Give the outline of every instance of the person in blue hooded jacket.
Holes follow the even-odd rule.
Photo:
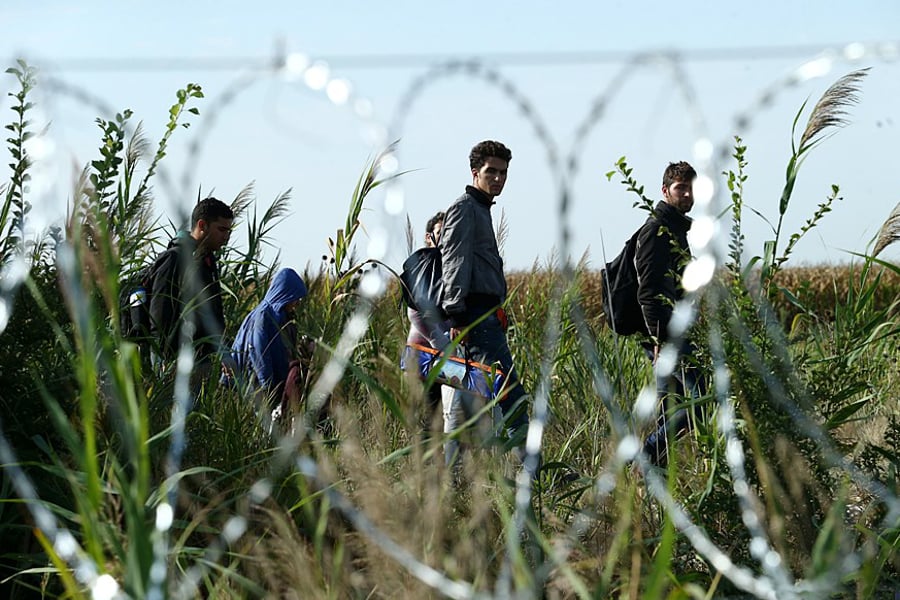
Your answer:
[[[308,294],[304,280],[292,269],[285,267],[276,274],[262,302],[247,315],[239,329],[232,347],[232,357],[236,364],[238,374],[250,378],[253,386],[265,392],[268,398],[275,401],[280,400],[283,387],[288,376],[290,363],[295,349],[297,333],[292,321],[293,313],[302,298]]]

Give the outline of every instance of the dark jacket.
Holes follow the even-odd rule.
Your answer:
[[[256,385],[273,392],[283,386],[288,376],[290,363],[296,344],[296,332],[285,309],[288,304],[306,296],[307,289],[301,277],[292,269],[282,269],[277,273],[262,302],[247,315],[239,329],[232,347],[232,357],[236,363],[238,372],[254,376]]]
[[[502,303],[506,299],[507,287],[490,212],[493,201],[481,191],[471,186],[466,186],[466,192],[451,205],[446,212],[439,243],[442,257],[443,283],[443,307],[453,325],[464,326],[477,319],[483,312]]]
[[[177,355],[182,322],[188,322],[193,329],[192,340],[199,360],[205,358],[216,352],[220,348],[225,323],[218,267],[213,253],[197,254],[197,242],[186,232],[181,232],[169,242],[166,258],[162,260],[154,276],[150,303],[151,331],[158,340],[162,357],[168,360],[174,359]]]
[[[671,317],[674,304],[683,297],[684,293],[681,283],[683,272],[690,255],[687,235],[692,223],[691,219],[664,201],[660,201],[656,206],[653,213],[639,230],[635,260],[638,282],[638,298],[648,330],[660,343],[665,342],[668,336],[668,324]]]

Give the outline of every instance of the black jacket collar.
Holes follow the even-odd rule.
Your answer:
[[[691,218],[677,210],[676,208],[664,201],[659,201],[654,210],[654,216],[662,223],[672,229],[686,232],[691,228],[692,222]]]
[[[479,189],[470,185],[466,185],[466,192],[474,197],[478,202],[490,207],[496,202],[490,198],[486,193]]]

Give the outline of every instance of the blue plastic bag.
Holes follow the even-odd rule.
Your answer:
[[[468,391],[490,400],[495,399],[502,390],[506,375],[499,369],[457,356],[449,356],[444,361],[444,355],[438,350],[417,344],[409,344],[405,348],[400,361],[400,366],[403,371],[414,370],[421,379],[427,379],[433,370],[439,368],[435,381],[441,384]]]

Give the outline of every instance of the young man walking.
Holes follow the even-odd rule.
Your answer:
[[[151,331],[158,342],[158,351],[163,361],[170,362],[176,359],[182,341],[192,344],[195,351],[195,375],[205,382],[211,374],[211,356],[222,350],[222,341],[225,325],[218,266],[215,254],[229,242],[234,216],[229,206],[215,198],[206,198],[198,203],[192,211],[190,231],[179,232],[169,243],[166,258],[159,265],[153,281],[150,305]]]
[[[683,298],[682,276],[690,255],[687,235],[693,222],[687,215],[694,205],[693,184],[697,174],[691,165],[684,161],[669,164],[663,175],[662,188],[663,200],[656,205],[652,214],[638,231],[635,261],[638,283],[638,299],[650,339],[642,344],[646,353],[655,366],[661,346],[669,341],[668,327],[675,303]],[[665,401],[670,385],[667,378],[657,377],[657,391],[661,400],[660,415],[656,430],[645,440],[644,451],[655,465],[665,466],[668,458],[667,433],[679,434],[686,431],[690,424],[689,412],[682,407],[667,419]],[[703,394],[703,385],[697,369],[691,362],[694,347],[685,340],[679,349],[681,362],[672,382],[677,394],[694,398]]]
[[[452,337],[457,338],[463,330],[470,327],[464,341],[466,351],[472,359],[485,364],[497,363],[506,376],[506,393],[499,403],[507,433],[515,446],[523,446],[528,422],[526,395],[518,379],[506,337],[506,318],[501,306],[506,299],[507,285],[492,222],[491,208],[502,191],[506,182],[511,153],[501,142],[483,141],[472,148],[469,158],[472,184],[467,186],[464,193],[446,211],[440,243],[444,285],[442,307],[450,319]],[[460,394],[460,400],[465,402],[467,394]]]

